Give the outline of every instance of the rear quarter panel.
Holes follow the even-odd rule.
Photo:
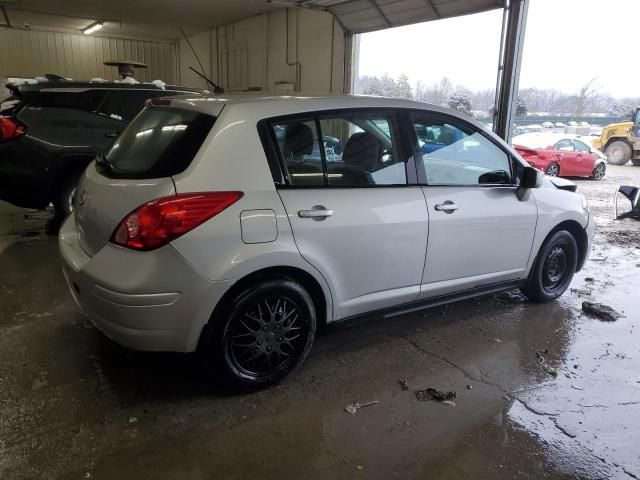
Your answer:
[[[279,266],[298,268],[312,275],[321,286],[327,303],[327,322],[333,318],[330,282],[302,258],[295,244],[290,224],[282,202],[277,193],[257,129],[257,124],[260,119],[254,112],[240,105],[233,109],[225,107],[200,150],[187,170],[174,177],[177,193],[205,191],[241,191],[245,195],[232,206],[190,232],[172,242],[172,246],[202,275],[210,280],[238,280],[260,269]],[[243,243],[240,219],[243,211],[269,209],[276,213],[277,236],[274,241],[262,243]]]

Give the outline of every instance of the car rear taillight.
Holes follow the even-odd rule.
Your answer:
[[[25,130],[24,126],[11,117],[5,116],[0,116],[0,143],[8,141],[16,138],[24,134]]]
[[[193,229],[221,212],[243,197],[243,192],[232,192],[207,192],[183,194],[156,199],[139,207],[124,218],[114,232],[111,238],[111,242],[131,249],[147,251],[161,247]]]

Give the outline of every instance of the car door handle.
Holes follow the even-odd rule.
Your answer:
[[[314,207],[309,210],[302,210],[298,211],[298,216],[301,218],[311,218],[315,220],[322,220],[333,215],[335,211],[322,207]]]
[[[435,210],[440,211],[442,211],[446,213],[452,213],[457,210],[458,210],[459,207],[454,202],[450,201],[445,201],[444,203],[435,205]]]
[[[112,131],[114,132],[105,133],[104,136],[108,138],[115,138],[119,136],[121,132],[117,131]]]

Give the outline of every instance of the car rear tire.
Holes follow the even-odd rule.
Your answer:
[[[626,141],[618,140],[611,143],[606,149],[604,153],[607,157],[607,163],[615,165],[625,165],[632,157],[632,148]]]
[[[549,165],[546,172],[547,175],[556,177],[557,176],[558,176],[560,172],[560,168],[558,164],[554,162]]]
[[[606,166],[604,163],[600,163],[595,166],[595,167],[592,173],[592,177],[591,178],[592,180],[599,181],[603,179],[606,173]]]
[[[236,391],[253,391],[275,384],[302,364],[308,355],[314,340],[316,328],[316,312],[312,298],[302,286],[287,277],[264,281],[250,286],[231,298],[213,320],[213,327],[205,331],[205,348],[203,352],[205,359],[214,375],[226,388]]]
[[[65,180],[57,187],[53,200],[54,210],[54,214],[57,219],[62,220],[66,219],[71,213],[73,210],[73,204],[77,185],[81,174],[77,174]]]
[[[546,239],[539,252],[531,271],[526,285],[523,289],[523,293],[532,300],[538,302],[548,302],[556,299],[564,293],[570,284],[575,273],[578,261],[578,249],[576,241],[572,234],[565,230],[558,230]]]

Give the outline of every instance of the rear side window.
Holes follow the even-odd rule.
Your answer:
[[[107,153],[106,158],[110,166],[108,172],[102,172],[111,177],[137,179],[165,177],[175,175],[183,171],[189,166],[215,122],[215,117],[193,111],[164,107],[150,107],[143,110],[129,125]]]
[[[147,99],[163,96],[171,96],[177,93],[173,91],[157,90],[118,90],[114,89],[109,92],[104,102],[100,107],[99,113],[115,119],[130,122],[143,108]]]
[[[44,108],[55,108],[74,109],[89,112],[94,112],[104,98],[106,90],[90,90],[83,92],[35,92],[25,93],[26,104],[31,107]]]
[[[285,166],[289,186],[334,186],[349,187],[407,185],[405,162],[400,153],[395,128],[395,115],[391,113],[381,113],[361,111],[319,115],[315,117],[273,122],[271,128]]]

